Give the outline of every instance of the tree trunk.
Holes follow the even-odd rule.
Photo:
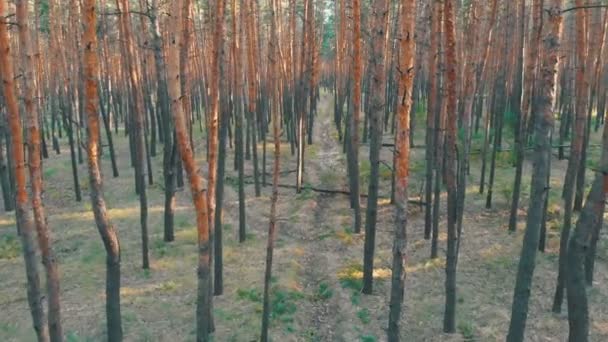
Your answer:
[[[400,341],[399,324],[401,317],[401,311],[405,289],[405,269],[407,258],[407,216],[409,162],[410,146],[409,142],[410,118],[409,118],[412,105],[412,94],[415,72],[415,22],[416,0],[408,0],[401,6],[401,25],[399,73],[399,99],[395,157],[395,219],[396,223],[395,230],[395,238],[393,248],[393,259],[388,331],[388,340],[392,342]]]
[[[170,25],[171,29],[167,56],[168,66],[168,90],[175,127],[178,146],[185,170],[188,175],[196,216],[198,239],[198,262],[197,321],[197,341],[211,341],[210,335],[211,319],[209,312],[212,298],[209,290],[211,285],[210,268],[209,211],[207,191],[204,186],[204,181],[196,166],[191,145],[188,138],[188,132],[181,101],[179,55],[180,28],[183,23],[180,17],[181,0],[173,1],[173,14],[170,18]]]
[[[576,77],[576,98],[575,109],[576,113],[567,172],[564,182],[564,222],[561,233],[560,238],[559,269],[552,311],[556,313],[560,313],[563,300],[567,268],[567,256],[568,242],[570,233],[573,207],[573,202],[578,170],[581,162],[581,155],[585,137],[588,94],[587,93],[587,83],[585,79],[586,61],[586,10],[577,10],[575,14],[576,16],[576,48],[577,56],[576,60],[577,64]],[[576,0],[576,6],[584,6],[583,0]]]
[[[445,18],[444,22],[446,63],[447,68],[446,73],[447,108],[446,155],[445,173],[448,199],[447,200],[448,213],[447,214],[447,244],[446,267],[446,279],[445,283],[446,291],[446,300],[443,331],[447,333],[454,333],[456,328],[455,321],[456,291],[456,277],[457,255],[456,245],[457,235],[457,201],[455,148],[456,146],[457,96],[456,71],[457,67],[456,46],[455,16],[453,0],[446,0],[444,4],[444,12]]]
[[[33,321],[33,326],[39,342],[49,341],[49,336],[48,326],[44,314],[36,254],[36,249],[34,239],[34,230],[35,226],[31,216],[28,201],[25,161],[23,150],[22,128],[17,100],[16,87],[14,83],[14,75],[11,57],[11,48],[7,25],[7,0],[0,0],[0,72],[2,76],[4,97],[7,108],[7,118],[9,129],[11,133],[11,145],[13,162],[12,167],[15,179],[15,213],[18,231],[21,241],[27,280],[27,294],[28,302]]]
[[[235,31],[232,47],[233,48],[234,78],[234,90],[235,92],[233,102],[234,102],[235,128],[235,160],[238,176],[239,221],[239,227],[238,238],[241,243],[246,240],[246,215],[244,177],[244,164],[245,160],[244,156],[243,127],[243,99],[244,79],[241,72],[242,53],[239,44],[244,37],[243,31],[244,23],[244,11],[242,5],[239,13],[240,23],[237,34],[236,31],[236,23],[233,23],[233,31]],[[236,18],[236,0],[232,0],[232,13],[234,18]],[[241,4],[244,2],[241,0]]]
[[[99,102],[98,95],[98,73],[99,63],[97,54],[96,17],[96,5],[94,0],[84,0],[83,12],[84,32],[83,36],[84,56],[85,98],[85,108],[87,116],[88,149],[87,157],[89,174],[91,202],[96,224],[106,250],[106,312],[108,341],[122,341],[123,335],[122,331],[120,307],[120,246],[116,229],[107,216],[107,211],[103,191],[102,178],[99,161],[99,115],[97,106]]]
[[[348,155],[350,186],[352,204],[354,211],[354,222],[353,231],[360,234],[361,228],[361,212],[360,197],[359,174],[359,126],[361,107],[361,87],[363,68],[361,33],[361,0],[353,0],[353,22],[354,26],[353,59],[353,65],[354,69],[353,74],[353,109],[352,113],[349,117],[349,124],[350,144],[347,145],[351,152]]]
[[[554,124],[553,111],[553,102],[555,94],[555,80],[556,68],[558,60],[557,56],[560,44],[559,37],[561,22],[561,0],[553,0],[546,6],[547,19],[546,32],[544,41],[539,83],[540,89],[534,110],[535,116],[535,141],[534,164],[531,187],[531,195],[525,232],[521,255],[518,268],[514,293],[509,331],[507,338],[507,342],[518,342],[524,340],[524,334],[528,312],[528,307],[535,264],[536,252],[538,246],[544,200],[548,193],[547,175],[550,171],[548,167],[549,159],[551,157],[550,134]]]
[[[542,8],[541,0],[534,0],[533,7],[532,32],[526,52],[523,90],[521,95],[521,103],[519,111],[518,134],[515,177],[514,182],[509,223],[509,230],[514,232],[517,228],[517,219],[519,207],[519,199],[521,191],[521,185],[523,173],[524,157],[524,147],[526,144],[526,124],[530,108],[532,88],[534,81],[534,72],[535,72],[540,44],[540,37],[542,29]],[[525,22],[525,1],[522,1],[521,18],[522,22]],[[525,36],[525,25],[521,23],[522,35],[521,40],[523,44]]]
[[[366,215],[363,271],[363,294],[372,294],[374,255],[378,197],[379,175],[379,158],[382,142],[382,124],[385,102],[385,60],[384,55],[386,48],[385,34],[387,29],[388,11],[387,0],[373,0],[373,28],[371,33],[372,45],[372,50],[370,54],[370,71],[373,75],[371,82],[371,100],[370,121],[371,135],[369,161],[371,167],[368,190],[368,199]]]
[[[270,84],[271,100],[272,100],[271,107],[274,143],[273,182],[272,188],[268,235],[266,255],[266,264],[264,280],[263,308],[261,338],[261,342],[266,342],[269,340],[268,333],[270,314],[270,289],[272,273],[273,250],[276,237],[278,188],[280,165],[280,126],[279,110],[280,106],[279,93],[279,63],[282,59],[281,47],[276,45],[280,43],[279,39],[281,31],[275,12],[278,7],[277,0],[272,0],[270,9],[271,23],[271,36],[269,50],[269,66],[273,66],[274,79],[269,80]]]
[[[46,273],[46,281],[48,305],[48,325],[50,340],[56,342],[63,341],[63,335],[61,321],[59,279],[59,275],[56,261],[51,244],[51,236],[47,221],[44,204],[42,200],[43,188],[41,157],[41,135],[39,125],[39,113],[37,103],[33,102],[36,95],[34,72],[35,63],[28,22],[28,3],[23,0],[17,0],[16,5],[16,15],[19,29],[20,55],[22,63],[22,87],[28,134],[27,148],[28,152],[28,163],[31,187],[33,217],[37,234],[39,247]]]

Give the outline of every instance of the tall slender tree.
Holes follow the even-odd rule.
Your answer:
[[[560,313],[563,300],[565,287],[567,268],[567,255],[568,243],[572,221],[573,203],[575,191],[577,175],[581,161],[581,156],[585,137],[588,94],[587,96],[586,65],[586,39],[587,35],[586,28],[586,10],[576,10],[576,50],[577,54],[576,59],[576,97],[575,110],[576,112],[567,171],[564,183],[564,190],[563,194],[564,202],[564,223],[562,227],[560,238],[560,246],[558,275],[552,310],[556,313]],[[575,5],[580,8],[586,3],[582,0],[576,0]]]
[[[38,104],[35,99],[37,80],[35,76],[36,62],[28,20],[28,2],[23,0],[17,0],[16,5],[16,15],[19,29],[20,55],[22,71],[21,75],[24,104],[26,115],[28,138],[27,144],[28,150],[28,165],[30,178],[32,198],[31,198],[38,243],[46,273],[46,280],[48,311],[48,325],[50,340],[56,342],[63,340],[63,335],[61,321],[59,279],[58,267],[51,244],[51,237],[44,206],[42,198],[43,188],[42,171],[41,136],[39,124],[40,120]]]
[[[388,23],[388,4],[386,0],[374,0],[372,5],[373,21],[371,36],[372,47],[370,53],[370,72],[373,73],[370,96],[371,100],[370,118],[371,136],[369,158],[371,168],[368,185],[368,199],[366,215],[363,271],[363,293],[372,294],[374,256],[378,200],[379,170],[380,162],[379,158],[382,141],[382,124],[385,104],[386,85],[385,64],[386,34]]]
[[[405,266],[407,259],[407,225],[408,215],[407,210],[410,143],[409,144],[410,117],[415,71],[415,22],[416,0],[407,0],[401,6],[401,14],[400,53],[398,73],[399,79],[399,101],[396,137],[395,166],[396,171],[395,178],[395,213],[396,221],[393,251],[393,261],[388,331],[388,341],[400,341],[399,325],[405,289]]]
[[[445,34],[446,83],[447,101],[446,105],[447,115],[446,119],[447,123],[445,155],[445,176],[447,188],[447,236],[446,275],[445,285],[446,291],[446,299],[443,330],[447,333],[455,333],[456,279],[457,253],[457,204],[456,167],[456,145],[457,95],[456,70],[458,66],[456,44],[455,10],[453,0],[444,0],[444,13],[445,17],[443,26]]]
[[[349,118],[350,130],[349,128],[350,139],[349,168],[350,188],[352,201],[354,212],[354,232],[358,234],[361,230],[361,211],[360,198],[359,175],[359,127],[361,107],[361,103],[363,63],[363,59],[361,19],[361,0],[353,0],[353,69],[353,88],[352,92],[353,102],[353,106],[352,113]]]
[[[543,27],[544,34],[539,83],[540,87],[536,104],[533,108],[535,128],[534,133],[534,165],[531,184],[531,195],[522,250],[519,262],[513,299],[511,317],[507,341],[512,342],[523,341],[528,313],[528,307],[537,251],[539,240],[543,205],[548,194],[548,186],[549,160],[551,156],[551,150],[550,135],[554,125],[553,108],[556,87],[555,82],[556,69],[560,44],[560,31],[562,19],[561,0],[551,0],[546,7],[546,23]]]
[[[11,59],[11,46],[8,33],[7,11],[8,7],[6,0],[0,0],[0,73],[2,77],[4,97],[7,109],[7,118],[11,144],[12,168],[15,184],[15,214],[18,232],[21,239],[22,249],[25,265],[27,281],[27,294],[28,302],[33,321],[33,326],[39,341],[49,341],[48,325],[44,315],[36,255],[36,248],[34,240],[34,233],[35,225],[30,212],[29,201],[27,191],[25,161],[23,151],[23,136],[16,90],[16,86],[14,82],[15,76]]]
[[[108,341],[122,341],[123,335],[121,320],[120,295],[120,283],[121,277],[120,260],[120,245],[116,228],[111,222],[108,216],[103,191],[103,180],[101,172],[99,153],[100,139],[99,134],[100,130],[98,106],[99,100],[98,84],[99,62],[97,48],[98,44],[96,32],[97,24],[97,6],[95,0],[85,0],[83,4],[83,18],[84,28],[83,37],[84,59],[83,66],[85,86],[85,110],[87,117],[87,134],[88,138],[87,157],[89,176],[89,183],[91,202],[96,224],[106,251],[106,313]]]
[[[181,100],[180,71],[179,64],[180,30],[183,24],[181,16],[181,0],[175,0],[173,4],[169,25],[170,31],[168,42],[167,55],[168,66],[167,70],[168,90],[175,128],[178,147],[183,164],[189,179],[191,193],[196,214],[198,242],[198,267],[197,274],[198,278],[197,305],[196,315],[197,319],[197,341],[210,341],[211,319],[209,312],[212,298],[210,289],[211,283],[210,260],[211,262],[210,229],[209,208],[208,204],[209,198],[204,184],[204,180],[195,162],[191,145],[189,141],[186,121]]]
[[[268,65],[272,72],[273,78],[269,80],[270,86],[271,107],[274,147],[273,175],[271,201],[266,257],[266,265],[264,282],[262,327],[261,336],[261,342],[267,342],[269,339],[268,333],[270,314],[270,289],[272,273],[272,266],[274,245],[276,237],[277,216],[278,188],[280,165],[280,119],[279,115],[281,106],[279,94],[279,88],[281,83],[279,66],[283,61],[279,37],[281,36],[282,29],[276,14],[279,5],[276,0],[270,0],[270,18],[271,22],[268,57]]]
[[[120,24],[119,26],[126,50],[124,54],[128,77],[128,81],[132,98],[131,102],[133,110],[134,136],[133,134],[134,150],[134,160],[136,188],[138,192],[140,203],[140,218],[142,245],[142,268],[149,269],[148,227],[147,223],[148,217],[148,210],[146,186],[146,150],[144,126],[145,109],[143,99],[143,82],[139,68],[137,51],[135,45],[130,17],[129,1],[125,0],[117,0],[117,5],[120,12]]]

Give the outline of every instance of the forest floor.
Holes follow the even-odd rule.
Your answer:
[[[384,164],[380,172],[381,192],[377,230],[373,296],[361,294],[363,235],[353,233],[349,199],[346,195],[315,193],[310,186],[347,191],[346,160],[333,125],[333,96],[322,94],[313,133],[314,145],[306,146],[305,187],[300,195],[290,189],[280,188],[278,211],[279,220],[273,272],[271,337],[273,341],[384,341],[387,322],[393,225],[393,209],[389,203],[391,172]],[[423,238],[424,222],[423,208],[411,205],[408,229],[409,253],[402,331],[403,341],[503,341],[508,328],[515,275],[520,251],[529,191],[531,164],[526,165],[518,233],[508,234],[507,227],[513,172],[507,153],[501,153],[497,165],[493,209],[485,209],[485,195],[479,195],[480,156],[473,154],[465,210],[463,239],[458,269],[457,334],[442,334],[444,298],[445,206],[442,211],[439,259],[430,260],[430,243]],[[151,270],[142,271],[138,199],[134,192],[133,171],[130,167],[127,140],[121,132],[115,136],[121,176],[113,179],[107,150],[103,162],[109,216],[118,228],[122,249],[122,310],[125,341],[191,341],[195,335],[196,265],[196,228],[188,189],[177,193],[176,241],[163,243],[162,145],[153,159],[153,173],[156,183],[149,188]],[[74,201],[69,150],[64,136],[61,154],[45,160],[45,201],[60,270],[63,322],[68,341],[99,341],[104,339],[105,327],[104,297],[105,253],[93,220],[88,194],[86,164],[79,165],[83,202]],[[229,147],[224,215],[224,294],[214,300],[216,341],[255,341],[259,338],[262,287],[271,187],[262,187],[262,196],[255,198],[253,184],[247,185],[247,242],[238,244],[238,199],[232,152]],[[547,252],[538,256],[526,333],[527,341],[565,341],[568,329],[567,313],[556,315],[550,312],[556,278],[561,212],[560,190],[567,162],[553,159]],[[0,341],[35,341],[26,296],[25,273],[15,226],[14,213],[0,213]],[[598,251],[598,260],[594,287],[589,290],[591,313],[591,341],[608,341],[608,242],[605,230]],[[424,177],[424,148],[414,148],[412,152],[410,197],[420,196]],[[281,184],[295,184],[295,157],[290,154],[290,145],[284,141],[281,152]],[[360,157],[362,193],[366,193],[369,173],[368,148],[363,144]],[[196,137],[199,162],[205,169],[203,137]],[[418,144],[425,139],[421,119],[415,136]],[[272,147],[269,143],[266,172],[272,171]],[[391,150],[384,147],[381,158],[390,165]],[[246,174],[252,175],[251,162],[246,162]],[[387,134],[383,140],[390,143],[393,137]],[[598,159],[594,151],[590,159]]]

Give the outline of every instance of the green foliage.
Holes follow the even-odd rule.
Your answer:
[[[349,266],[340,272],[339,272],[338,276],[340,283],[343,288],[347,288],[357,292],[359,292],[362,290],[363,284],[361,276],[363,269],[362,265],[358,264],[352,264]]]
[[[496,157],[496,164],[497,168],[512,168],[516,160],[516,153],[514,149],[510,149],[512,150],[504,151],[498,151]]]
[[[163,240],[158,239],[153,241],[153,250],[156,252],[154,253],[157,257],[161,258],[166,256],[169,248],[164,240]]]
[[[158,290],[162,292],[171,292],[178,288],[179,286],[178,284],[173,281],[162,282],[158,287]]]
[[[151,273],[150,269],[143,269],[142,271],[141,269],[141,274],[143,278],[148,279],[152,278],[151,277]]]
[[[48,168],[44,168],[43,175],[44,178],[47,179],[53,177],[57,174],[58,170],[57,168],[49,167]]]
[[[371,165],[369,160],[361,160],[359,167],[359,176],[361,187],[366,187],[369,183],[371,172]],[[388,165],[381,163],[379,165],[379,180],[392,180],[392,170]]]
[[[316,145],[307,145],[305,150],[308,155],[309,158],[312,159],[316,159],[318,155],[320,149],[318,144]]]
[[[237,297],[242,300],[247,300],[253,302],[257,302],[261,303],[262,301],[262,296],[261,292],[257,289],[253,288],[249,289],[237,289]]]
[[[321,49],[321,55],[326,58],[333,58],[335,51],[334,46],[336,39],[336,34],[335,30],[336,26],[336,19],[333,10],[326,11],[325,18],[323,25],[323,37]],[[333,7],[333,1],[331,1],[327,4],[331,7]]]
[[[414,115],[415,121],[419,123],[424,123],[426,119],[427,113],[427,103],[426,99],[421,100],[423,101],[416,101],[414,102],[415,106],[415,110]]]
[[[224,184],[227,186],[231,187],[234,191],[238,191],[239,181],[238,177],[225,177]]]
[[[586,163],[586,167],[589,169],[595,170],[599,169],[599,161],[595,159],[591,158],[587,158]]]
[[[361,293],[359,292],[353,292],[351,296],[351,302],[352,304],[357,306],[360,305],[361,301]]]
[[[506,203],[510,203],[511,199],[512,201],[513,193],[513,186],[505,183],[501,183],[503,184],[500,184],[500,188],[499,190],[504,199]]]
[[[369,335],[365,334],[367,335],[360,335],[360,341],[363,342],[376,342],[377,340],[375,336],[373,335]]]
[[[465,341],[475,341],[475,329],[471,321],[464,321],[464,322],[460,322],[458,325],[458,330],[462,335]]]
[[[321,173],[320,178],[321,183],[325,186],[332,186],[338,184],[340,180],[340,176],[335,172],[331,170],[326,170]]]
[[[190,222],[189,218],[184,216],[181,216],[175,219],[177,227],[181,228],[185,228],[189,226],[190,226]]]
[[[0,322],[0,332],[7,335],[13,335],[17,334],[18,329],[17,331],[16,325],[15,325],[12,323],[8,323]]]
[[[368,309],[366,308],[364,308],[360,310],[357,312],[358,319],[359,318],[363,324],[369,324],[371,321],[370,313]]]
[[[88,337],[82,337],[76,332],[71,331],[66,334],[66,342],[86,342],[93,341],[93,339]]]
[[[498,255],[493,257],[492,257],[485,261],[484,265],[492,274],[497,275],[507,275],[510,271],[515,269],[517,261],[516,259],[509,255]]]
[[[102,263],[105,257],[105,252],[102,246],[100,241],[95,241],[88,244],[88,247],[84,248],[84,253],[81,259],[82,263],[87,264],[98,264]]]
[[[333,290],[327,283],[323,282],[321,282],[317,290],[317,293],[315,294],[315,298],[322,300],[326,300],[331,298],[333,295]]]
[[[48,0],[40,0],[38,4],[39,14],[38,12],[39,22],[39,31],[46,34],[50,33],[50,28],[49,19],[50,9],[49,5]]]
[[[300,200],[306,200],[313,199],[315,196],[314,192],[312,189],[312,185],[308,183],[304,183],[301,191],[298,195],[297,193],[297,199]]]
[[[410,160],[410,166],[409,164],[410,173],[413,174],[420,174],[425,172],[426,164],[425,160]]]
[[[0,236],[0,259],[12,259],[18,256],[21,251],[21,247],[20,243],[15,235],[11,234],[7,234]]]
[[[305,296],[301,292],[285,289],[278,286],[273,286],[270,291],[270,301],[271,311],[270,315],[271,319],[285,323],[289,323],[293,322],[293,316],[297,310],[296,302]],[[249,289],[237,289],[237,297],[241,300],[249,301],[255,303],[262,303],[263,296],[260,290],[253,288]]]
[[[297,310],[296,301],[304,297],[302,293],[297,291],[289,290],[282,289],[277,286],[271,289],[271,309],[272,307],[271,316],[272,319],[277,319],[285,323],[289,323],[293,322],[293,316]]]
[[[504,113],[503,115],[504,121],[504,127],[506,127],[507,135],[508,133],[512,137],[515,131],[516,131],[517,121],[518,120],[517,115],[511,108],[507,108]]]

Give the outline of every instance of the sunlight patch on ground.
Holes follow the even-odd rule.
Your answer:
[[[391,204],[391,202],[390,198],[382,198],[378,200],[378,206],[383,206]]]
[[[442,268],[445,266],[445,260],[441,258],[436,258],[429,260],[425,261],[412,265],[407,265],[406,268],[406,272],[409,273],[413,273],[421,271],[426,271],[435,269]]]
[[[608,334],[608,321],[604,321],[600,322],[594,322],[593,325],[601,334]]]
[[[177,240],[196,241],[197,241],[198,237],[198,232],[195,226],[194,228],[177,231],[175,232],[175,236]]]
[[[496,244],[493,244],[489,247],[483,249],[479,252],[482,257],[487,258],[491,258],[498,255],[503,253],[504,252],[504,248],[500,245],[495,243]]]
[[[16,226],[14,225],[16,225],[14,216],[12,217],[6,217],[0,218],[0,228],[11,228]]]
[[[338,279],[363,279],[363,272],[361,267],[354,267],[350,266],[338,272]],[[392,271],[390,268],[375,268],[373,271],[373,279],[386,279],[391,277]]]
[[[180,270],[186,269],[194,266],[196,262],[193,258],[197,255],[193,252],[187,257],[164,258],[151,260],[151,267],[154,272],[154,270],[165,271],[169,271],[177,269],[182,269]]]
[[[182,285],[177,283],[173,281],[168,281],[156,284],[152,284],[142,285],[138,287],[132,287],[122,286],[120,291],[122,297],[135,297],[147,294],[153,292],[168,292],[173,291],[180,288]]]
[[[133,207],[119,208],[113,208],[108,210],[108,214],[111,219],[118,219],[135,218],[139,216],[140,210],[140,206],[131,206]],[[71,212],[53,215],[53,219],[70,220],[93,220],[94,218],[92,210],[83,211]],[[164,206],[154,206],[148,208],[148,213],[151,214],[164,213]],[[188,207],[178,207],[174,210],[179,211],[186,210]],[[0,225],[3,223],[0,221]]]

